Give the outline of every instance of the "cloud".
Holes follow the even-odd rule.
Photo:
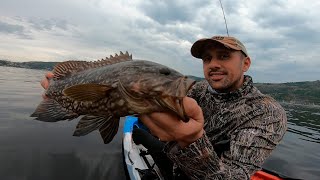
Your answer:
[[[133,58],[151,60],[172,67],[186,74],[202,76],[202,62],[190,56],[190,48],[197,39],[217,35],[226,35],[225,24],[219,1],[199,0],[184,1],[180,0],[174,1],[162,1],[122,0],[116,1],[102,0],[72,0],[68,1],[60,0],[53,1],[33,0],[22,3],[17,0],[4,0],[0,8],[0,37],[3,41],[0,45],[0,57],[15,60],[28,60],[61,61],[71,59],[94,60],[122,51],[128,51],[133,54]],[[278,82],[294,81],[297,74],[296,80],[314,80],[319,79],[320,70],[316,68],[319,64],[320,36],[318,32],[320,23],[317,19],[319,15],[320,2],[314,0],[307,3],[296,0],[273,1],[267,0],[256,1],[250,0],[228,1],[222,1],[226,16],[230,35],[235,36],[245,43],[252,60],[252,65],[249,72],[257,81]],[[22,6],[17,6],[18,2]]]
[[[211,1],[207,0],[192,0],[187,2],[189,3],[184,3],[186,2],[181,0],[171,1],[153,1],[147,0],[149,1],[140,1],[140,3],[136,5],[139,9],[141,11],[147,16],[160,23],[161,24],[167,24],[175,22],[188,22],[193,21],[195,13],[200,9],[205,6]]]
[[[22,26],[9,24],[4,22],[0,22],[0,32],[12,34],[19,34],[23,33],[24,29],[24,27]]]
[[[25,39],[30,39],[30,37],[27,33],[24,27],[24,26],[13,24],[9,24],[11,23],[4,22],[0,20],[0,33],[7,35],[7,34],[19,36],[17,37]]]
[[[33,26],[34,29],[41,30],[53,30],[53,28],[59,28],[65,30],[69,29],[68,28],[67,25],[67,21],[62,19],[47,19],[35,18],[31,18],[33,19],[29,19],[29,23]]]

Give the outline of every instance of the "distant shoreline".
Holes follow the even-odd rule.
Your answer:
[[[262,93],[267,94],[274,98],[280,102],[286,102],[286,104],[292,104],[312,106],[320,106],[320,80],[315,81],[292,82],[286,83],[256,83],[254,84]],[[39,61],[27,62],[13,62],[5,60],[0,60],[0,66],[10,67],[23,68],[31,69],[44,70],[51,71],[55,65],[60,62],[43,62]],[[197,81],[204,80],[204,78],[188,75],[187,76]]]
[[[25,62],[14,62],[6,60],[0,60],[0,66],[10,67],[23,68],[32,69],[45,70],[49,70],[49,71],[53,69],[53,67],[59,62],[43,62],[39,61]]]

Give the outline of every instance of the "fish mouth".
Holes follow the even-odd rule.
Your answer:
[[[195,80],[185,77],[183,77],[176,81],[178,82],[173,86],[171,90],[174,91],[175,89],[175,96],[167,96],[162,99],[164,100],[162,100],[166,107],[169,109],[179,117],[182,121],[187,122],[189,121],[189,117],[186,115],[185,110],[183,104],[183,99],[187,94],[187,93],[196,82]]]
[[[177,97],[181,97],[181,96],[183,97],[187,95],[187,93],[196,82],[196,81],[192,79],[185,76],[181,78],[180,77],[180,82],[177,84],[179,84],[178,86]]]

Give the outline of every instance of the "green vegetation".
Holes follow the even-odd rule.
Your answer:
[[[320,80],[316,81],[308,82],[310,81],[302,82],[280,83],[256,83],[255,85],[262,93],[267,94],[273,97],[277,100],[281,102],[285,102],[297,104],[303,104],[320,105]],[[30,62],[13,62],[4,60],[0,60],[0,66],[6,66],[24,68],[37,69],[41,69],[52,70],[55,64],[59,62],[42,62],[38,61]],[[189,75],[188,77],[197,80],[195,81],[200,81],[204,79],[204,78]]]
[[[261,91],[261,92],[269,95],[273,97],[279,101],[283,101],[298,104],[311,104],[320,105],[320,81],[318,80],[316,81],[295,82],[285,83],[258,83],[254,85]]]
[[[284,102],[296,104],[316,105],[320,105],[320,82],[319,80],[317,81],[293,82],[287,83],[255,83],[254,85],[263,93],[269,95],[277,100],[281,102]],[[190,78],[194,79],[197,81],[205,80],[203,78],[192,76],[187,76]]]

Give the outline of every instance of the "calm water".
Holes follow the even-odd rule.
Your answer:
[[[99,134],[95,132],[83,137],[73,137],[72,134],[78,121],[50,123],[46,123],[32,120],[29,116],[40,102],[43,90],[38,81],[43,78],[45,71],[4,67],[0,67],[0,179],[5,180],[56,180],[60,180],[119,179],[125,179],[122,161],[121,146],[122,135],[120,130],[112,142],[107,145],[103,144]],[[320,107],[306,107],[294,105],[285,105],[289,119],[288,130],[282,142],[272,154],[265,164],[264,168],[289,176],[296,178],[307,179],[320,179]]]

